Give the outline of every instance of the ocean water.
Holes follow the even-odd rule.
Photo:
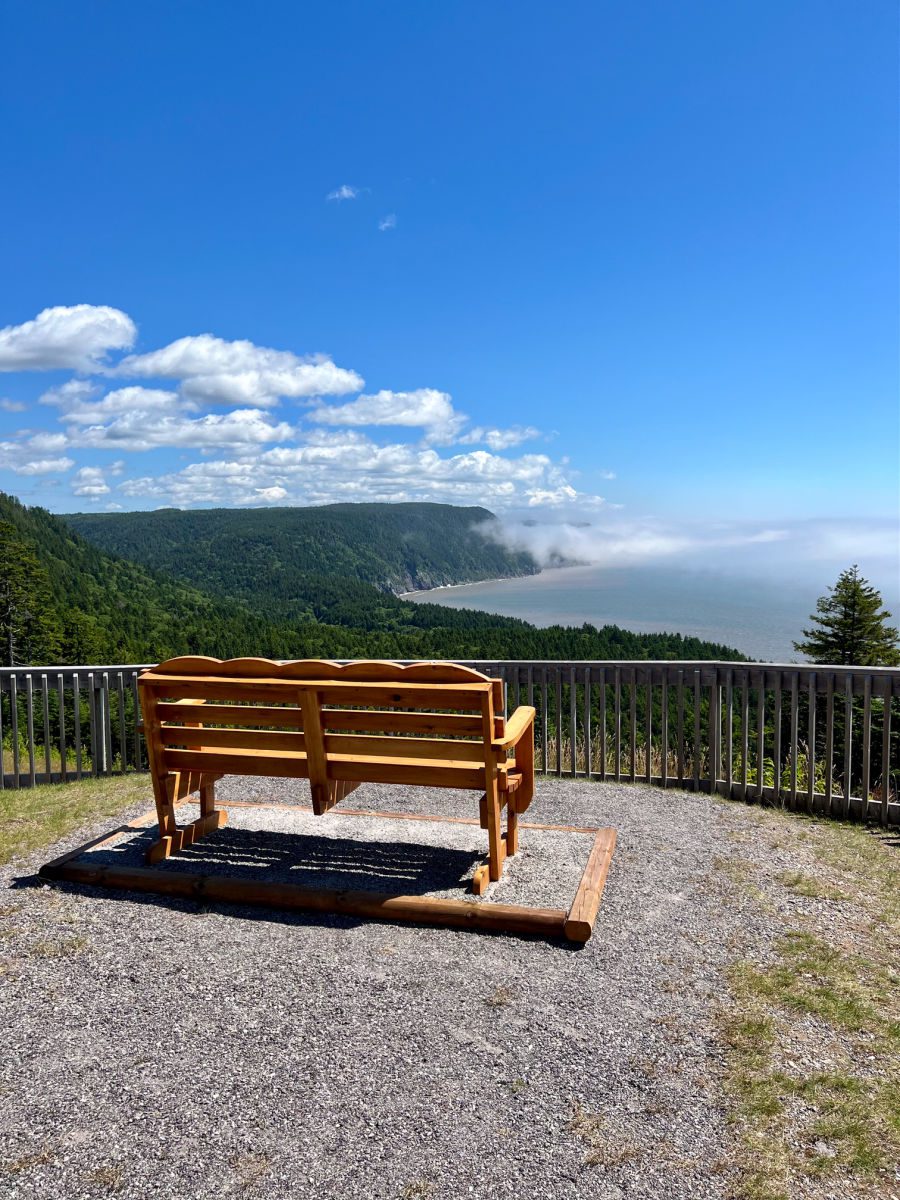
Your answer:
[[[805,661],[792,647],[792,640],[800,639],[825,585],[777,582],[661,567],[622,568],[572,567],[544,571],[533,576],[448,587],[410,594],[409,599],[461,608],[471,608],[524,619],[538,626],[559,624],[572,626],[614,624],[635,632],[678,632],[725,644],[759,660],[785,663]]]

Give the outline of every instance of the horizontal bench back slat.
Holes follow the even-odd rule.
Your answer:
[[[433,735],[443,737],[467,737],[480,739],[482,734],[482,716],[452,713],[408,712],[400,710],[380,710],[324,708],[321,713],[321,724],[326,731],[369,733],[394,733],[408,735]]]
[[[234,704],[172,703],[160,702],[156,708],[157,717],[164,722],[202,723],[206,725],[216,725],[246,727],[270,727],[302,729],[302,713],[298,707],[288,706],[242,705]]]
[[[253,729],[205,728],[193,728],[165,725],[161,727],[161,740],[165,746],[205,747],[267,750],[272,752],[281,751],[291,751],[306,752],[304,733]]]

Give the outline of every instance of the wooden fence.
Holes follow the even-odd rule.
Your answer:
[[[559,777],[645,783],[768,802],[848,818],[900,824],[900,669],[708,662],[579,662],[469,661],[470,665],[505,680],[508,707],[532,703],[537,709],[538,770]],[[145,749],[137,727],[138,706],[136,680],[144,665],[0,668],[0,788],[17,788],[146,769]]]

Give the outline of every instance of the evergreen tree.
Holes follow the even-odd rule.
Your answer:
[[[59,632],[57,615],[52,602],[50,579],[34,552],[20,537],[12,523],[0,521],[0,663],[8,667],[53,661],[59,654]]]
[[[813,663],[866,666],[883,665],[891,666],[900,664],[897,629],[886,624],[892,613],[882,609],[882,595],[860,575],[856,564],[840,574],[835,585],[828,588],[829,594],[818,599],[816,614],[810,615],[815,627],[801,631],[805,640],[793,643],[795,650],[806,655]]]

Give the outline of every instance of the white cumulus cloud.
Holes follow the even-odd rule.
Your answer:
[[[397,224],[397,218],[395,213],[389,213],[378,222],[378,229],[383,232],[396,228]]]
[[[395,426],[418,427],[428,430],[427,439],[445,443],[454,439],[468,418],[454,410],[449,394],[429,387],[406,392],[383,390],[340,405],[320,405],[308,412],[309,419],[317,423],[339,426]]]
[[[294,428],[286,422],[273,422],[266,412],[256,409],[241,409],[222,414],[210,414],[197,418],[191,418],[182,413],[162,410],[156,407],[124,411],[105,424],[91,424],[69,435],[72,446],[142,451],[165,447],[206,448],[254,445],[288,440],[294,436]]]
[[[33,459],[28,457],[29,450],[37,447],[28,447],[27,443],[4,442],[0,442],[0,469],[10,470],[17,474],[27,476],[42,476],[66,471],[75,465],[71,458],[63,456],[52,458],[39,458]]]
[[[102,365],[109,350],[128,349],[136,338],[136,328],[129,315],[112,307],[80,304],[73,306],[58,306],[45,309],[34,318],[21,324],[0,329],[0,371],[50,370],[63,368],[89,372]]]
[[[493,451],[501,451],[540,437],[540,431],[532,426],[522,427],[518,425],[505,429],[477,427],[469,431],[458,439],[460,444],[485,444]]]
[[[231,403],[267,407],[276,404],[281,397],[310,398],[326,395],[344,395],[359,391],[365,383],[356,372],[339,367],[325,355],[299,356],[291,352],[258,346],[247,340],[227,341],[209,334],[182,337],[159,350],[125,357],[115,369],[115,374],[128,378],[153,378],[181,380],[181,392],[187,398],[206,403]]]
[[[347,184],[343,184],[326,195],[326,201],[340,202],[357,198],[359,194],[359,188]]]
[[[110,489],[105,480],[103,469],[96,467],[84,467],[77,471],[72,480],[72,490],[75,495],[96,499],[109,493]]]

